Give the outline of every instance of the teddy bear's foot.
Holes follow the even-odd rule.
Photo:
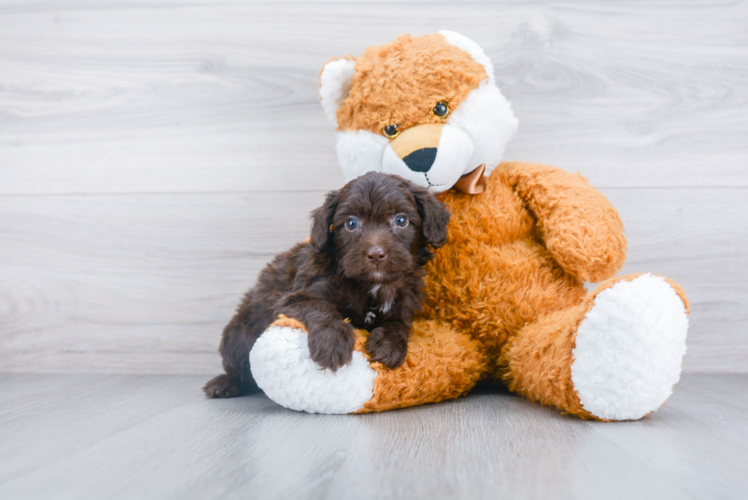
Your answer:
[[[501,377],[510,389],[532,400],[555,406],[564,412],[588,419],[607,420],[636,420],[659,408],[668,398],[679,379],[688,325],[688,304],[680,288],[662,277],[645,274],[626,276],[605,281],[578,305],[543,316],[519,330],[508,342],[500,357]]]
[[[360,352],[354,351],[351,363],[335,371],[321,369],[310,357],[307,341],[308,336],[302,323],[291,319],[284,318],[277,321],[258,338],[250,353],[250,364],[253,378],[266,395],[275,402],[287,408],[311,413],[342,414],[355,412],[361,409],[373,396],[374,383],[377,373]]]
[[[679,289],[673,286],[664,278],[647,274],[615,280],[601,286],[594,294],[594,303],[580,323],[577,331],[571,369],[571,379],[582,407],[598,419],[617,420],[631,420],[638,419],[660,408],[670,396],[680,377],[682,359],[686,351],[686,337],[688,325],[687,307]]]

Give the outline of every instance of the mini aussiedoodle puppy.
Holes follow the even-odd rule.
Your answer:
[[[328,193],[324,205],[312,213],[311,239],[276,257],[260,274],[256,286],[247,292],[236,314],[224,330],[219,350],[226,373],[211,380],[203,389],[208,397],[232,397],[258,390],[249,368],[249,353],[258,336],[281,314],[300,320],[307,326],[310,356],[321,368],[335,370],[351,361],[354,344],[353,328],[364,328],[370,331],[365,347],[372,359],[392,368],[400,366],[405,358],[413,313],[420,308],[424,273],[422,266],[433,257],[431,250],[446,243],[450,215],[446,207],[425,189],[414,185],[400,177],[371,172],[352,181],[339,190]]]

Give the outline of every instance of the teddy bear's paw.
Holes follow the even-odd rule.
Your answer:
[[[301,329],[287,326],[271,326],[257,340],[250,353],[250,363],[252,375],[258,385],[271,400],[287,408],[312,413],[339,414],[352,413],[362,408],[373,396],[374,381],[377,375],[360,351],[354,351],[352,361],[335,372],[321,369],[311,358],[307,342],[307,333]]]
[[[630,281],[621,281],[599,293],[578,329],[572,367],[572,380],[583,408],[600,419],[617,420],[633,420],[638,419],[660,408],[670,396],[680,377],[682,359],[686,351],[686,337],[688,325],[686,306],[674,289],[664,278],[645,273]]]

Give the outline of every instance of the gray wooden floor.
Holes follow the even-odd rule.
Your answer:
[[[285,410],[260,395],[230,400],[204,400],[198,390],[205,377],[168,375],[38,375],[0,374],[0,499],[123,498],[223,498],[471,498],[546,498],[595,499],[746,498],[748,487],[748,375],[686,375],[666,407],[642,421],[622,423],[584,422],[505,393],[486,390],[452,402],[378,414],[355,416],[312,415]]]

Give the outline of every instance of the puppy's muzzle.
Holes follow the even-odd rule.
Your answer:
[[[390,146],[397,155],[407,166],[411,170],[417,172],[428,172],[433,165],[435,160],[444,125],[440,124],[425,124],[409,128],[400,133],[395,139],[391,141]]]

